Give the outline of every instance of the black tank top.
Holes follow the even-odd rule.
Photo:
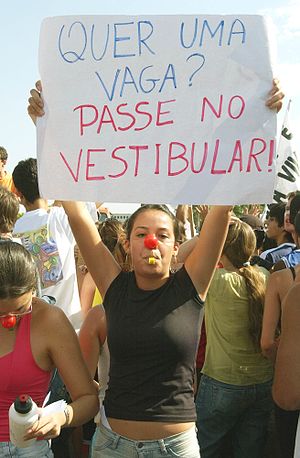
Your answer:
[[[108,332],[108,342],[110,353],[110,366],[109,383],[104,402],[107,417],[140,421],[187,422],[196,420],[193,388],[195,359],[200,333],[202,303],[193,284],[184,267],[176,273],[171,275],[167,282],[160,288],[150,291],[141,290],[137,287],[134,272],[122,272],[109,287],[104,300],[104,307],[106,312]]]

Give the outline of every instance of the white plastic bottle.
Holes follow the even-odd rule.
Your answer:
[[[10,407],[9,412],[9,419],[10,441],[16,446],[22,448],[29,447],[35,443],[36,439],[32,439],[25,441],[24,436],[29,428],[34,422],[38,420],[38,408],[36,404],[28,394],[23,394],[18,397]]]

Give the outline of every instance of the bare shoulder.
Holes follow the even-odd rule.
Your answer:
[[[283,314],[285,318],[288,314],[295,314],[300,315],[300,303],[299,299],[300,295],[300,283],[296,283],[295,285],[291,287],[287,294],[283,303]]]
[[[34,328],[36,326],[40,329],[48,333],[53,331],[55,332],[59,331],[59,329],[67,327],[72,327],[68,319],[63,311],[58,307],[54,305],[49,304],[42,299],[38,298],[34,298],[33,301],[32,320]]]
[[[31,345],[34,358],[37,364],[44,370],[51,370],[54,366],[59,367],[61,363],[57,355],[59,355],[63,358],[65,354],[76,349],[77,336],[71,324],[65,314],[59,307],[50,304],[39,298],[34,298],[33,301],[31,325]]]
[[[97,335],[105,340],[106,336],[106,320],[105,311],[102,305],[98,305],[89,310],[80,330],[80,336],[84,335]]]
[[[290,269],[286,268],[281,270],[273,272],[269,277],[268,281],[269,283],[278,285],[278,287],[285,287],[286,285],[289,287],[293,281],[293,277],[291,272]]]

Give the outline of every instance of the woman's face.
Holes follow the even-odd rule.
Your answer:
[[[284,230],[285,229],[281,226],[279,226],[277,219],[274,217],[269,217],[266,222],[266,234],[269,239],[277,240],[282,234]]]
[[[134,223],[129,242],[127,240],[127,248],[129,249],[132,261],[132,264],[136,274],[148,277],[164,277],[169,275],[171,261],[173,253],[177,255],[178,247],[175,241],[173,223],[169,216],[162,211],[156,210],[145,210],[138,215]],[[144,239],[148,234],[155,235],[158,241],[158,246],[152,250],[144,246]],[[149,264],[149,258],[154,258],[155,262]]]
[[[290,206],[292,199],[289,199],[287,203],[285,208],[284,219],[284,228],[287,232],[291,233],[294,232],[295,229],[293,224],[290,221]]]
[[[0,318],[4,317],[8,315],[14,315],[17,317],[27,313],[31,309],[33,293],[34,292],[30,291],[20,296],[15,298],[0,299]]]

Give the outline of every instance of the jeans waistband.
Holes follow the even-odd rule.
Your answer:
[[[159,447],[162,452],[166,452],[166,442],[170,447],[172,444],[172,442],[177,442],[179,438],[183,440],[188,440],[189,437],[194,434],[195,430],[195,424],[191,422],[191,428],[183,432],[170,436],[168,436],[162,439],[152,440],[133,440],[126,437],[118,434],[113,431],[108,429],[100,423],[98,427],[101,432],[106,438],[111,439],[113,442],[112,448],[117,448],[119,442],[125,442],[129,445],[139,448],[142,445],[149,445],[147,446],[155,445]]]

